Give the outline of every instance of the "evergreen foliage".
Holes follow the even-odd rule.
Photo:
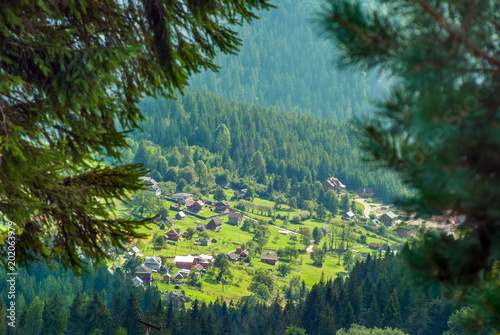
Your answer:
[[[242,43],[233,27],[257,18],[254,12],[272,7],[267,0],[250,0],[243,2],[231,0],[205,1],[188,0],[181,4],[175,1],[47,1],[3,1],[0,13],[0,107],[1,115],[0,140],[0,210],[2,221],[12,221],[17,231],[16,242],[17,262],[22,266],[43,261],[50,265],[55,261],[78,272],[85,268],[83,259],[78,257],[77,246],[93,263],[101,263],[107,256],[104,250],[110,247],[122,247],[130,236],[143,236],[137,230],[145,222],[116,218],[113,214],[114,199],[125,200],[128,194],[143,187],[138,178],[145,173],[136,165],[104,166],[99,157],[108,156],[120,161],[122,149],[127,149],[126,133],[137,128],[143,116],[136,105],[145,95],[171,97],[174,92],[185,87],[189,76],[203,69],[218,70],[213,60],[218,52],[234,54]],[[7,243],[1,243],[2,264],[7,265]],[[2,242],[7,238],[6,230],[2,227]]]
[[[460,316],[471,333],[496,333],[500,328],[499,281],[497,265],[500,255],[500,211],[497,204],[500,193],[500,177],[498,173],[500,145],[497,126],[499,119],[500,48],[498,30],[498,15],[500,4],[495,1],[479,0],[444,1],[422,0],[414,1],[388,0],[372,11],[367,11],[363,1],[346,1],[328,0],[319,18],[326,33],[333,37],[342,50],[342,63],[346,65],[364,66],[370,69],[382,68],[397,79],[392,87],[390,96],[379,102],[377,117],[359,123],[366,135],[364,143],[368,158],[398,172],[403,180],[415,191],[395,203],[423,217],[452,214],[460,219],[459,233],[455,236],[430,232],[423,241],[417,241],[405,250],[407,260],[420,284],[447,283],[460,299],[464,297],[472,309],[457,315],[455,322]]]

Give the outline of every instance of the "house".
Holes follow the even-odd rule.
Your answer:
[[[373,249],[377,249],[381,248],[383,244],[381,243],[369,243],[369,248]]]
[[[165,220],[170,225],[168,226],[173,226],[175,225],[175,221],[170,217],[166,217]]]
[[[178,193],[173,195],[172,196],[172,200],[178,202],[180,201],[182,204],[186,204],[188,201],[192,200],[192,194],[186,193]]]
[[[241,224],[241,223],[243,219],[243,214],[238,212],[232,212],[228,214],[228,223],[234,225],[238,226],[237,225]]]
[[[147,267],[153,270],[159,271],[158,270],[160,269],[162,261],[160,257],[156,256],[146,256],[144,264]]]
[[[366,198],[372,198],[374,193],[372,188],[359,187],[357,190],[358,195],[361,197]]]
[[[214,260],[213,256],[206,255],[202,254],[201,253],[198,257],[198,261],[203,267],[204,268],[209,268],[210,265]]]
[[[346,186],[340,182],[338,178],[330,177],[322,184],[323,188],[325,191],[325,192],[329,190],[333,190],[337,193],[342,193],[346,191]]]
[[[177,241],[182,240],[182,234],[181,229],[177,228],[172,228],[172,229],[165,234],[164,233],[164,238],[169,239],[167,240]]]
[[[134,276],[136,276],[140,278],[143,282],[144,284],[149,285],[151,284],[152,280],[152,271],[150,268],[146,267],[143,265],[141,265],[136,268],[134,272]]]
[[[228,202],[225,200],[218,202],[215,206],[215,210],[218,212],[224,212],[229,211],[230,206]]]
[[[325,236],[329,235],[330,231],[330,229],[325,225],[324,224],[321,228],[321,230],[324,236]]]
[[[129,255],[132,257],[141,257],[142,255],[139,249],[140,248],[134,247],[130,249]]]
[[[143,182],[144,184],[149,185],[153,185],[152,179],[153,180],[151,177],[147,177],[143,176],[138,178],[140,179],[139,180]]]
[[[186,204],[188,210],[195,213],[198,213],[202,211],[204,203],[202,201],[198,200],[196,201],[188,201]]]
[[[180,220],[184,220],[186,218],[186,214],[182,211],[178,212],[176,215],[176,219]]]
[[[196,230],[199,231],[204,231],[206,230],[206,226],[204,224],[198,223],[196,226]]]
[[[132,283],[134,287],[144,286],[143,285],[144,283],[142,279],[137,276],[136,276],[132,279]]]
[[[454,217],[449,215],[433,215],[429,220],[429,221],[441,223],[443,224],[456,225],[458,224],[458,220]]]
[[[167,272],[168,273],[163,274],[163,283],[167,284],[171,284],[170,283],[172,279],[172,276]]]
[[[229,189],[231,187],[231,183],[227,182],[227,183],[221,185],[223,189]]]
[[[200,240],[201,247],[202,246],[209,246],[211,245],[211,241],[206,239],[204,239]]]
[[[183,269],[177,272],[173,275],[173,279],[176,284],[182,283],[183,279],[186,279],[189,275],[191,270]]]
[[[379,218],[381,222],[388,226],[392,225],[396,220],[397,219],[397,215],[391,211],[384,214]]]
[[[227,253],[229,260],[234,263],[235,262],[239,261],[240,257],[235,251],[232,251]]]
[[[415,234],[416,230],[414,227],[402,226],[404,227],[399,227],[393,230],[399,237],[402,237],[407,238],[408,236],[412,236]]]
[[[249,252],[245,249],[246,250],[241,251],[240,255],[240,259],[241,259],[245,258],[249,256]]]
[[[195,270],[195,271],[199,272],[204,270],[204,268],[201,264],[197,264],[197,266],[196,264],[194,268]]]
[[[261,257],[261,262],[274,265],[278,264],[279,260],[279,258],[277,254],[273,252],[264,252]]]
[[[219,218],[221,217],[216,217],[209,221],[209,222],[206,226],[206,228],[211,230],[214,231],[222,228],[222,220]]]
[[[398,213],[398,219],[406,221],[412,219],[412,218],[414,215],[414,213],[407,211],[403,210],[399,210]]]
[[[355,214],[353,212],[349,211],[350,212],[345,213],[342,218],[344,220],[353,220],[355,218]]]
[[[190,255],[186,255],[188,256],[176,256],[174,260],[175,265],[177,268],[190,269],[195,265],[198,264],[198,258]]]
[[[177,308],[183,308],[186,301],[182,294],[182,293],[171,292],[169,293],[165,292],[167,293],[163,296],[164,299],[168,301],[172,301],[172,305]]]
[[[369,227],[370,226],[372,226],[377,227],[381,225],[381,223],[378,219],[374,219],[368,222]]]
[[[179,205],[177,204],[172,204],[174,205],[170,205],[170,210],[179,211]]]

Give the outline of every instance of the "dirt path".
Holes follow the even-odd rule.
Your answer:
[[[364,215],[367,219],[368,218],[371,210],[371,208],[369,204],[367,204],[365,199],[361,199],[359,198],[354,200],[359,203],[361,203],[364,207]]]

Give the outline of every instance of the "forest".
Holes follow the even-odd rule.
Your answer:
[[[244,189],[251,183],[263,193],[282,192],[288,197],[297,196],[312,201],[316,182],[323,182],[331,176],[337,177],[353,192],[359,187],[374,187],[377,197],[389,202],[394,195],[404,193],[405,189],[394,173],[376,169],[374,165],[360,163],[364,155],[359,148],[360,139],[356,126],[349,123],[338,124],[332,120],[323,120],[307,115],[239,102],[231,102],[207,91],[189,90],[175,101],[146,99],[140,108],[148,119],[140,125],[143,130],[132,133],[129,141],[131,148],[122,152],[126,163],[144,163],[158,180],[179,182],[178,171],[193,168],[201,158],[206,167],[215,169],[212,175],[227,175],[222,181],[241,182],[237,185]],[[299,195],[295,186],[302,182],[306,185]],[[190,177],[187,184],[204,184]]]
[[[394,256],[389,249],[385,256],[380,256],[356,263],[348,277],[323,278],[309,289],[297,274],[284,288],[276,288],[278,293],[273,301],[264,304],[250,295],[239,301],[222,301],[216,298],[211,302],[193,301],[189,310],[161,298],[164,292],[159,292],[155,285],[135,288],[127,277],[125,268],[119,268],[113,275],[104,267],[77,278],[73,273],[49,270],[45,267],[36,267],[30,275],[24,271],[19,276],[20,286],[16,307],[20,309],[20,322],[18,328],[6,327],[6,296],[0,301],[0,334],[38,335],[79,334],[108,335],[142,334],[145,326],[138,322],[138,317],[147,317],[151,301],[155,301],[151,321],[153,325],[162,326],[162,331],[152,330],[157,334],[177,334],[181,332],[195,335],[260,334],[326,334],[345,334],[341,329],[351,329],[352,334],[370,334],[376,328],[385,329],[376,334],[392,335],[415,334],[441,334],[451,327],[455,330],[445,334],[460,334],[460,327],[454,324],[453,319],[458,307],[446,299],[444,286],[414,290],[412,279],[404,269],[401,257]],[[0,290],[5,293],[7,273],[3,270],[0,274]],[[260,283],[268,285],[269,281],[268,275],[264,273],[259,277]],[[356,326],[371,328],[369,332]]]
[[[324,5],[321,1],[309,0],[281,0],[272,2],[278,7],[271,11],[259,13],[260,20],[250,25],[243,26],[238,30],[243,41],[241,52],[237,55],[218,55],[216,62],[221,68],[218,73],[207,71],[193,76],[190,80],[191,87],[204,88],[232,101],[240,101],[313,115],[318,118],[329,119],[341,122],[356,116],[369,114],[373,109],[369,101],[382,99],[389,87],[388,78],[373,71],[368,71],[362,68],[356,69],[338,68],[334,66],[340,55],[335,45],[318,37],[319,29],[312,24],[316,12]],[[364,1],[367,6],[375,6],[374,1]]]

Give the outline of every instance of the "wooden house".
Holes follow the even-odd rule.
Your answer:
[[[216,217],[209,221],[209,222],[206,226],[206,228],[211,230],[214,231],[215,231],[222,228],[223,224],[222,225],[222,221],[220,217]]]
[[[228,223],[236,226],[242,223],[243,218],[243,214],[238,212],[232,212],[228,214]]]
[[[261,262],[274,265],[278,264],[279,260],[279,258],[277,254],[273,252],[264,252],[261,257]]]
[[[215,206],[215,210],[218,212],[225,212],[229,211],[230,207],[229,203],[225,200],[218,202]]]

